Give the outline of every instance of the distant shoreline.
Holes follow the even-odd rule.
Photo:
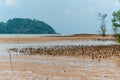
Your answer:
[[[33,36],[29,37],[26,36],[22,37],[23,36],[19,37],[19,35],[15,37],[8,37],[2,36],[4,37],[0,36],[0,42],[41,42],[56,41],[65,41],[72,40],[70,41],[77,40],[75,41],[84,40],[115,40],[112,34],[109,34],[104,37],[102,35],[96,34],[81,34],[67,35],[62,35],[64,36],[59,35],[55,36],[57,35],[51,36],[39,36],[39,33],[37,36]]]

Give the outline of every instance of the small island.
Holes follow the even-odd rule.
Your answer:
[[[12,18],[14,19],[10,19],[6,22],[0,22],[0,34],[56,34],[55,30],[49,25],[42,21],[36,20],[36,19],[22,18]]]

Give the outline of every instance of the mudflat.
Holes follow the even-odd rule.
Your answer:
[[[76,57],[61,56],[57,56],[39,55],[31,55],[27,56],[16,56],[12,57],[13,73],[11,70],[11,66],[9,62],[9,57],[1,57],[0,72],[0,80],[104,80],[102,79],[109,80],[119,80],[120,78],[120,70],[119,66],[120,60],[117,58],[113,57],[106,59],[104,59],[101,61],[96,60],[92,61],[92,60],[88,58]]]
[[[59,56],[45,55],[41,55],[35,54],[37,55],[31,55],[13,56],[11,57],[12,61],[12,68],[10,62],[10,57],[8,56],[6,57],[0,56],[0,63],[1,61],[0,68],[0,80],[119,80],[120,78],[120,58],[118,57],[113,56],[102,59],[100,61],[97,59],[92,60],[92,59],[88,57],[78,56],[62,56],[64,55]],[[100,36],[96,35],[75,35],[73,36],[65,36],[59,37],[61,36],[51,37],[43,37],[25,38],[0,38],[0,42],[36,42],[53,41],[57,41],[76,40],[110,40],[115,38],[111,35],[108,35],[105,37]],[[12,70],[13,67],[13,72]]]

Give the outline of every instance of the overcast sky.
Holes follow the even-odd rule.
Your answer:
[[[108,14],[106,21],[107,29],[108,30],[107,33],[112,33],[111,29],[112,27],[111,22],[112,16],[112,12],[120,9],[120,3],[118,3],[118,0],[0,0],[0,21],[6,21],[11,18],[30,18],[34,19],[34,18],[45,22],[52,26],[56,31],[56,32],[64,34],[68,34],[85,33],[98,33],[98,31],[100,23],[98,19],[98,13],[104,13]]]

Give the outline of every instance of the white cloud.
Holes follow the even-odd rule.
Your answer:
[[[9,7],[13,6],[16,6],[17,4],[16,0],[6,0],[4,1],[5,5],[5,6]]]

